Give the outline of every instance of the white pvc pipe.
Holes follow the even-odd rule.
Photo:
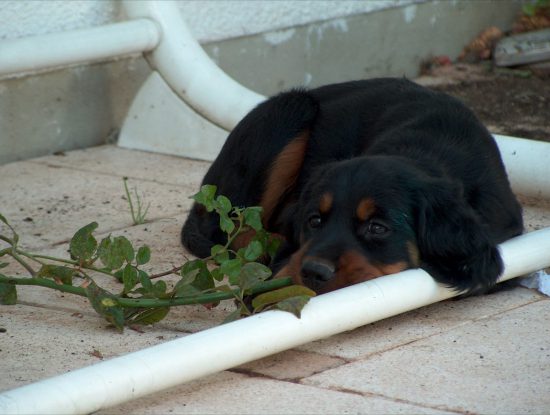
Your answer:
[[[457,293],[440,286],[423,270],[409,270],[352,286],[313,298],[303,310],[301,320],[286,312],[270,311],[103,362],[0,394],[0,414],[85,414],[109,407],[201,377],[227,369],[316,340],[320,339],[455,296]],[[501,281],[525,274],[550,266],[550,227],[514,238],[500,245],[505,268]]]
[[[545,142],[518,138],[495,134],[494,136],[504,161],[513,190],[517,193],[537,198],[550,198],[550,144]]]
[[[29,73],[61,66],[111,58],[126,54],[139,53],[155,48],[160,39],[160,33],[158,27],[153,21],[146,19],[137,19],[137,20],[118,23],[97,27],[16,39],[0,41],[0,76]]]
[[[162,39],[158,46],[147,57],[152,66],[157,69],[168,85],[198,113],[212,122],[229,131],[255,106],[260,102],[266,100],[264,96],[246,88],[231,78],[217,66],[212,61],[193,37],[180,13],[176,2],[164,1],[139,1],[125,1],[124,5],[127,13],[131,18],[149,18],[153,20],[160,26],[162,33]]]

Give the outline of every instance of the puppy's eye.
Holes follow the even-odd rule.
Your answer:
[[[322,219],[321,219],[320,215],[316,214],[311,216],[308,218],[308,223],[309,227],[314,229],[320,227],[322,223]]]
[[[366,232],[373,235],[382,235],[388,232],[390,230],[386,226],[380,223],[376,222],[369,222],[366,228]]]

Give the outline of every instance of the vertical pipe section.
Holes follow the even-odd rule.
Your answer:
[[[137,19],[133,21],[129,21],[91,28],[29,37],[18,39],[0,41],[0,76],[15,75],[21,75],[71,64],[76,64],[116,57],[123,55],[147,51],[155,48],[160,41],[160,32],[156,24],[148,19]]]
[[[124,4],[126,12],[130,18],[150,18],[158,24],[162,32],[162,38],[158,46],[146,57],[154,68],[158,71],[166,82],[173,90],[178,95],[198,113],[223,129],[230,131],[251,109],[266,97],[244,87],[226,74],[211,60],[191,34],[177,6],[177,2],[165,1],[158,1],[126,0]]]
[[[0,394],[0,414],[84,414],[121,403],[288,349],[455,296],[460,294],[439,285],[424,271],[417,269],[375,279],[313,298],[303,311],[301,319],[282,311],[269,311],[110,360]],[[514,238],[500,245],[505,268],[501,281],[550,266],[550,227]]]

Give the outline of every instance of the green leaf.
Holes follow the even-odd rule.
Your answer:
[[[117,252],[129,263],[134,259],[134,249],[130,241],[126,237],[122,236],[114,237],[113,244],[113,249]]]
[[[183,287],[189,285],[195,289],[201,291],[209,289],[214,287],[214,281],[204,261],[199,259],[185,263],[180,272],[182,279],[178,283],[176,292],[181,296],[182,290],[193,291],[193,290],[184,289]]]
[[[273,237],[271,237],[267,245],[266,251],[270,258],[274,258],[279,249],[281,242],[281,240],[277,238]]]
[[[302,296],[298,296],[289,298],[277,303],[275,307],[280,310],[289,312],[293,314],[298,318],[302,317],[301,316],[301,312],[304,307],[309,301],[312,297],[304,295]]]
[[[17,302],[17,292],[15,284],[0,283],[0,305],[15,305]],[[4,275],[0,274],[2,277],[6,277]]]
[[[135,287],[139,280],[138,271],[134,266],[128,264],[124,267],[122,277],[122,281],[124,285],[124,293],[128,293]]]
[[[228,234],[230,234],[234,231],[235,227],[235,223],[229,217],[226,212],[219,212],[219,218],[220,216],[219,223],[220,229],[224,232]]]
[[[197,275],[202,268],[206,266],[202,260],[196,259],[197,260],[190,261],[184,264],[180,270],[180,274],[183,282],[180,284],[191,284],[195,279]]]
[[[268,267],[262,264],[252,262],[244,265],[241,270],[239,277],[239,286],[245,293],[252,288],[258,284],[261,283],[270,277],[272,272]]]
[[[98,248],[98,255],[101,261],[105,266],[107,268],[111,270],[121,268],[124,264],[124,262],[130,263],[134,258],[134,250],[130,241],[125,236],[119,236],[112,239],[110,235],[102,240]]]
[[[118,330],[122,332],[124,324],[124,312],[123,308],[119,306],[116,297],[112,294],[98,286],[92,281],[85,289],[88,298],[93,308],[110,323],[114,325]]]
[[[136,260],[139,266],[147,263],[150,261],[151,253],[150,248],[147,246],[143,246],[138,249],[138,251],[136,256]]]
[[[224,276],[223,272],[219,269],[221,268],[215,268],[211,271],[211,275],[214,280],[218,281],[218,282],[223,280]]]
[[[261,294],[253,298],[252,305],[255,312],[260,311],[269,306],[291,298],[304,296],[311,297],[316,296],[315,292],[308,288],[300,285],[292,285]]]
[[[123,265],[123,261],[117,261],[118,258],[113,258],[111,253],[112,249],[112,243],[111,234],[101,240],[98,247],[97,252],[99,258],[105,267],[109,270],[118,269]]]
[[[217,244],[219,245],[214,245],[211,249],[211,256],[213,257],[214,261],[220,264],[228,260],[229,258],[229,253],[225,247],[225,246],[221,245]]]
[[[150,325],[158,322],[164,319],[168,313],[170,309],[169,307],[161,307],[155,308],[143,309],[133,314],[129,321],[134,324]]]
[[[214,198],[217,188],[215,185],[203,185],[198,193],[192,196],[192,199],[198,203],[204,205],[208,212],[212,212],[214,209]]]
[[[232,259],[221,263],[220,268],[221,272],[229,277],[231,284],[237,285],[237,279],[240,273],[242,265],[241,260],[237,259]]]
[[[219,195],[216,199],[216,205],[218,209],[227,214],[231,211],[232,207],[230,200],[226,197],[222,195]]]
[[[0,269],[4,268],[10,265],[9,264],[9,263],[2,262],[1,264],[0,262]]]
[[[244,258],[248,261],[254,261],[263,254],[263,248],[262,244],[258,241],[256,240],[252,240],[245,249],[244,254]]]
[[[201,291],[209,290],[215,287],[214,279],[212,277],[209,270],[203,262],[203,267],[199,271],[199,272],[191,284],[193,287]]]
[[[144,271],[142,270],[138,270],[138,272],[139,280],[143,288],[146,292],[152,292],[153,288],[153,285],[150,279],[148,274]]]
[[[0,221],[1,221],[7,225],[8,225],[8,221],[6,220],[5,215],[4,217],[1,213],[0,215]]]
[[[166,298],[167,296],[166,294],[167,286],[165,281],[160,280],[153,284],[153,294],[154,294],[156,298]]]
[[[51,278],[64,284],[72,285],[72,281],[74,274],[75,276],[78,272],[74,269],[68,267],[46,264],[41,267],[37,274],[38,277],[47,278]]]
[[[263,228],[261,219],[262,207],[249,207],[244,210],[244,220],[245,224],[253,228],[254,230],[259,231]]]
[[[193,286],[189,283],[186,283],[183,279],[179,281],[178,281],[175,286],[173,290],[173,291],[175,298],[182,297],[188,297],[197,295],[201,294],[201,290],[198,289]]]
[[[91,259],[97,248],[97,242],[92,233],[98,226],[97,222],[93,222],[78,230],[70,241],[70,250],[71,258],[83,262]]]

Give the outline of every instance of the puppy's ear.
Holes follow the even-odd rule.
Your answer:
[[[503,266],[501,258],[495,243],[491,240],[488,230],[474,210],[466,202],[461,187],[446,180],[434,180],[425,184],[420,191],[417,215],[418,243],[423,266],[437,281],[468,294],[478,294],[486,291],[493,286],[503,270]]]

